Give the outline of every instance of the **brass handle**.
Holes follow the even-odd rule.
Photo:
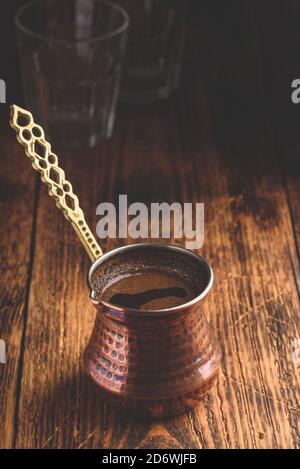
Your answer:
[[[79,238],[86,250],[90,258],[93,262],[102,255],[102,251],[85,220],[83,212],[79,205],[78,197],[74,193],[71,183],[65,179],[65,173],[58,165],[58,160],[57,155],[52,152],[50,144],[45,140],[45,136],[42,127],[36,124],[31,113],[15,105],[11,105],[11,117],[10,124],[16,131],[18,141],[24,146],[26,154],[32,160],[32,167],[41,174],[41,179],[48,187],[49,195],[54,198],[57,207],[61,209],[66,219],[70,221]]]

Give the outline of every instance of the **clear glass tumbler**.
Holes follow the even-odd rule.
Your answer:
[[[111,137],[113,130],[121,70],[129,21],[126,13],[121,7],[106,0],[37,0],[29,3],[19,9],[15,17],[23,81],[25,103],[29,110],[34,113],[35,118],[45,129],[48,137],[56,147],[73,148],[85,148],[95,146],[99,141]]]
[[[144,102],[167,98],[179,83],[185,34],[186,4],[183,0],[119,0],[119,4],[125,8],[130,17],[130,26],[128,32],[128,39],[121,86],[121,100],[136,102]]]

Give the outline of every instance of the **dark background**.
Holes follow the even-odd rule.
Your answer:
[[[291,83],[294,78],[300,77],[300,29],[299,25],[300,5],[299,0],[283,0],[279,1],[263,0],[224,0],[187,0],[188,18],[188,32],[185,49],[183,74],[181,88],[198,79],[205,77],[208,85],[223,104],[224,113],[227,119],[234,113],[247,114],[252,113],[257,118],[263,106],[282,133],[291,126],[297,125],[300,118],[300,106],[291,103]],[[0,77],[7,82],[7,103],[16,102],[22,103],[22,89],[18,63],[18,57],[13,20],[15,10],[27,0],[6,0],[1,3],[0,28]],[[0,108],[1,115],[7,113],[3,104]]]

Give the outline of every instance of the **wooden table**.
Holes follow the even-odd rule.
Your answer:
[[[254,41],[247,36],[239,42],[235,57],[247,50],[254,59],[241,68],[242,76],[233,74],[233,63],[228,62],[222,76],[208,58],[206,70],[200,68],[197,79],[185,78],[180,91],[168,102],[146,107],[121,106],[113,139],[93,151],[78,153],[59,152],[61,163],[73,184],[93,231],[97,220],[95,207],[102,201],[116,202],[119,194],[128,194],[129,201],[152,202],[158,201],[205,202],[205,243],[200,252],[211,262],[215,273],[215,285],[205,307],[212,328],[221,343],[223,358],[219,380],[211,392],[195,410],[173,420],[155,423],[124,418],[110,410],[101,400],[94,385],[83,374],[81,364],[82,352],[91,333],[95,313],[89,301],[86,279],[89,261],[73,232],[48,196],[6,121],[2,123],[0,152],[1,164],[1,239],[0,337],[7,342],[7,364],[0,364],[0,448],[291,448],[300,447],[299,357],[293,348],[300,337],[299,300],[300,279],[299,260],[300,239],[299,138],[283,138],[264,109],[264,93],[259,74],[259,55]],[[102,242],[105,251],[124,243],[124,239]]]

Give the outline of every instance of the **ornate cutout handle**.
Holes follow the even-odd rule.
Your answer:
[[[41,179],[48,187],[49,195],[54,198],[57,207],[61,209],[66,219],[70,221],[79,238],[86,250],[90,258],[93,262],[102,255],[102,251],[85,220],[83,212],[79,205],[78,197],[74,194],[72,186],[70,182],[66,180],[64,171],[58,165],[58,156],[52,152],[50,144],[45,140],[45,136],[42,127],[36,124],[31,113],[15,105],[11,105],[11,119],[10,124],[16,131],[18,141],[24,146],[27,156],[31,159],[33,168],[41,174]]]

